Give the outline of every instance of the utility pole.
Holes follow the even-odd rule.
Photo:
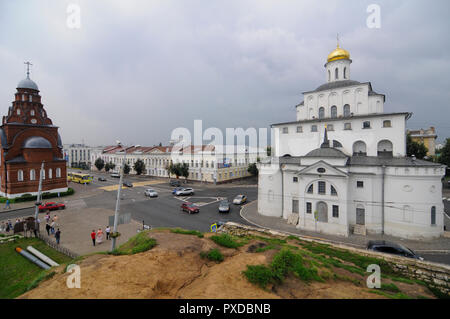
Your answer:
[[[37,221],[38,217],[39,209],[39,205],[41,205],[40,201],[41,201],[42,182],[43,178],[44,162],[44,160],[41,165],[40,173],[38,190],[36,202],[35,206],[35,221]]]
[[[115,234],[117,231],[118,218],[120,205],[120,195],[122,187],[123,181],[124,168],[126,157],[126,149],[125,147],[124,152],[125,152],[124,157],[120,170],[120,176],[118,188],[116,203],[115,213],[114,218],[114,222],[113,233]],[[117,237],[115,235],[112,239],[112,243],[111,250],[112,251],[115,249],[116,245],[116,241]]]
[[[382,226],[381,233],[383,236],[384,234],[385,214],[385,171],[386,167],[384,164],[382,167],[382,192],[381,197],[382,205],[381,228]]]

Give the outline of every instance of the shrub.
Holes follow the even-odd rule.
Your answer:
[[[242,272],[243,273],[251,283],[255,284],[261,287],[261,288],[265,288],[268,284],[274,282],[272,270],[269,268],[263,265],[247,265],[247,270]]]
[[[211,241],[212,239],[215,243],[224,247],[231,248],[237,248],[243,245],[243,243],[237,241],[231,236],[227,234],[223,234],[219,235],[215,235],[211,237]]]
[[[125,243],[111,252],[109,253],[115,255],[130,255],[138,253],[144,252],[153,248],[157,243],[155,239],[148,236],[148,232],[144,231],[136,235],[131,238]]]
[[[221,252],[217,249],[212,249],[208,252],[202,252],[201,255],[202,258],[207,258],[212,261],[221,262],[225,259],[224,258]]]
[[[381,290],[397,293],[398,292],[400,292],[400,289],[394,284],[393,283],[389,284],[383,284],[382,282],[381,286]]]

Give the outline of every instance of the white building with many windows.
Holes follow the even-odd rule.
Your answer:
[[[216,146],[212,145],[194,146],[191,145],[187,146],[158,146],[146,147],[138,146],[126,148],[126,159],[131,169],[130,173],[135,174],[133,167],[137,160],[142,160],[145,165],[145,174],[149,176],[160,177],[169,177],[166,167],[171,163],[184,163],[188,164],[189,170],[189,180],[199,181],[213,183],[222,183],[251,176],[248,170],[249,164],[256,163],[258,159],[263,159],[267,158],[266,151],[242,146]],[[124,159],[124,150],[120,147],[111,146],[106,148],[101,151],[93,152],[91,156],[91,169],[96,170],[94,163],[97,158],[102,158],[105,163],[114,163],[117,171]]]
[[[305,100],[296,106],[296,121],[272,125],[275,143],[272,147],[273,157],[259,165],[258,213],[287,219],[301,229],[347,236],[352,232],[363,234],[372,233],[382,233],[405,238],[434,238],[442,235],[444,222],[441,179],[445,172],[445,166],[412,158],[406,157],[406,122],[412,114],[384,112],[385,96],[374,91],[370,82],[359,82],[350,79],[350,53],[338,47],[329,56],[325,65],[327,82],[315,90],[302,93]]]

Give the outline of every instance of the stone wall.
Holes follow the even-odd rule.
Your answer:
[[[396,271],[407,277],[424,281],[430,286],[438,289],[445,294],[450,295],[450,265],[441,264],[392,255],[385,254],[333,243],[308,238],[296,235],[298,238],[305,241],[326,244],[341,249],[345,249],[364,256],[379,258],[389,262]],[[272,237],[284,239],[293,235],[282,232],[238,224],[239,223],[228,222],[220,227],[218,232],[226,233],[237,236],[256,235],[267,235]]]

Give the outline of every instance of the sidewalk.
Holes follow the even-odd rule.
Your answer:
[[[351,234],[347,237],[332,235],[297,229],[296,226],[287,223],[287,221],[282,218],[274,217],[269,217],[258,214],[257,209],[257,201],[254,201],[242,207],[240,214],[243,218],[249,222],[259,227],[286,232],[291,234],[332,243],[348,245],[360,248],[365,248],[368,240],[384,240],[397,242],[402,244],[415,251],[422,253],[450,253],[450,238],[440,238],[432,240],[408,240],[386,235],[370,235],[364,236]]]

